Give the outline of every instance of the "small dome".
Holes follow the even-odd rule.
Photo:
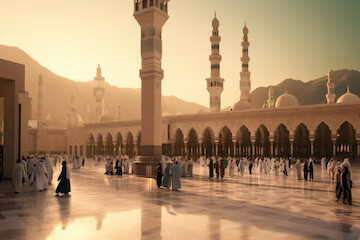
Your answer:
[[[200,109],[196,111],[195,110],[195,114],[201,114],[210,112],[211,111],[207,108],[205,109]]]
[[[346,93],[340,97],[337,101],[337,103],[346,104],[360,104],[360,98],[356,95],[350,92],[350,90],[348,86],[347,92],[348,93]]]
[[[294,107],[299,105],[297,98],[293,95],[286,92],[285,93],[278,97],[276,101],[275,107]]]
[[[109,122],[114,120],[113,117],[105,113],[100,116],[98,121],[101,122]]]
[[[233,105],[232,110],[234,111],[238,111],[247,110],[252,108],[251,104],[245,101],[241,101],[241,100],[239,101]]]

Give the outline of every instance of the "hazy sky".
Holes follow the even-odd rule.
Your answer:
[[[222,38],[220,49],[223,59],[221,66],[221,74],[225,81],[225,89],[222,95],[222,108],[231,105],[239,99],[239,83],[241,67],[240,59],[241,55],[242,30],[245,20],[249,29],[249,39],[251,44],[249,49],[252,90],[257,87],[276,84],[287,78],[301,79],[306,81],[325,75],[330,68],[339,69],[346,68],[360,70],[360,0],[195,0],[171,0],[169,6],[170,18],[163,30],[163,67],[165,74],[163,85],[163,94],[176,96],[184,100],[209,106],[209,96],[206,90],[206,78],[210,76],[210,63],[208,57],[211,51],[209,38],[211,33],[211,22],[216,9],[220,23],[220,34]],[[39,0],[1,0],[0,29],[0,44],[20,47],[40,63],[57,74],[74,80],[85,81],[91,80],[95,76],[97,64],[101,63],[106,81],[119,87],[140,88],[139,68],[141,63],[140,56],[140,29],[133,16],[133,0],[63,0],[59,1]]]

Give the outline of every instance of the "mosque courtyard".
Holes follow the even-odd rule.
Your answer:
[[[289,177],[260,174],[230,177],[220,180],[206,178],[207,170],[196,166],[194,178],[182,178],[182,189],[178,192],[165,189],[157,189],[155,179],[140,178],[132,175],[114,176],[104,175],[104,165],[94,165],[89,159],[84,168],[71,172],[71,197],[55,197],[56,179],[61,168],[57,166],[53,182],[47,192],[35,192],[29,186],[25,186],[24,192],[18,195],[14,195],[10,182],[0,183],[0,239],[8,240],[19,239],[33,240],[44,239],[151,239],[209,239],[213,240],[226,239],[360,239],[360,187],[360,168],[353,166],[353,193],[354,205],[343,205],[341,201],[337,202],[334,193],[334,186],[330,184],[326,174],[321,174],[318,167],[315,172],[315,182],[298,181],[292,171]]]

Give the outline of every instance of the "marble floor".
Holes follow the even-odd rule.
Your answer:
[[[105,176],[103,165],[96,166],[87,161],[87,166],[81,170],[73,171],[71,176],[72,192],[70,197],[55,197],[56,179],[60,169],[56,169],[53,183],[47,192],[36,192],[26,185],[24,192],[18,195],[13,194],[10,182],[0,182],[0,239],[8,240],[19,239],[33,240],[44,239],[52,240],[59,239],[63,240],[140,239],[148,240],[169,239],[209,239],[213,240],[250,239],[360,239],[360,168],[354,168],[353,173],[354,186],[353,190],[354,206],[344,205],[340,202],[336,202],[333,185],[329,183],[327,176],[316,169],[314,182],[297,181],[293,173],[289,177],[270,175],[260,175],[227,177],[223,180],[208,180],[205,169],[195,168],[195,177],[182,179],[182,189],[178,192],[156,188],[155,179],[147,179],[129,175],[119,176]]]

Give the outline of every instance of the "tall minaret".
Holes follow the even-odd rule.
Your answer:
[[[134,16],[141,28],[141,46],[142,68],[140,74],[142,84],[141,91],[141,133],[140,156],[136,162],[136,174],[141,176],[148,175],[148,170],[154,177],[156,174],[156,167],[161,160],[162,150],[161,121],[161,97],[162,81],[164,73],[161,67],[162,51],[162,28],[169,18],[168,11],[168,0],[134,0]]]
[[[94,76],[95,86],[94,91],[94,95],[96,102],[96,108],[95,112],[96,116],[95,115],[96,120],[100,118],[99,117],[105,113],[105,103],[104,99],[105,93],[105,79],[106,78],[102,77],[102,70],[99,63],[97,70],[97,74],[95,78]]]
[[[242,53],[241,61],[242,63],[242,71],[240,74],[240,90],[241,92],[240,101],[249,102],[249,99],[251,87],[250,75],[249,68],[249,60],[250,62],[249,53],[249,46],[250,44],[248,40],[248,29],[245,24],[243,31]]]
[[[336,96],[335,92],[335,88],[334,71],[332,70],[328,73],[327,78],[328,76],[327,87],[327,91],[328,93],[326,95],[327,102],[328,104],[335,103]]]
[[[37,117],[38,128],[43,128],[44,124],[43,111],[43,78],[41,74],[39,75],[38,90],[38,119]]]
[[[219,112],[221,109],[221,94],[223,91],[223,86],[224,80],[220,76],[220,64],[222,57],[220,54],[220,44],[221,38],[219,35],[219,21],[216,16],[216,11],[215,16],[212,22],[212,26],[213,28],[212,32],[212,36],[210,37],[212,53],[209,58],[211,65],[211,77],[206,79],[207,83],[207,89],[210,95],[210,108],[211,112]]]

